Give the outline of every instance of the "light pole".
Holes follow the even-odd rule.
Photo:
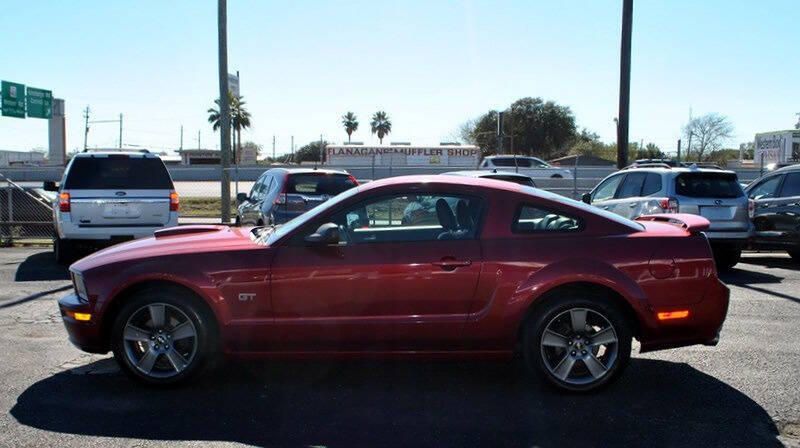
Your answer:
[[[221,222],[227,225],[230,221],[230,175],[229,171],[231,142],[230,116],[227,75],[228,71],[227,62],[227,0],[218,0],[218,47],[219,69],[220,124],[221,156]]]
[[[621,43],[620,74],[619,109],[617,131],[617,164],[619,169],[627,167],[628,159],[629,108],[630,102],[630,82],[631,60],[631,39],[632,17],[632,6],[633,0],[623,0]]]

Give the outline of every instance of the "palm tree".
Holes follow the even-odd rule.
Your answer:
[[[373,134],[377,134],[379,138],[381,145],[383,137],[391,132],[391,127],[392,125],[387,114],[383,111],[378,111],[373,115],[371,123],[371,129]]]
[[[353,112],[348,111],[347,113],[342,116],[342,123],[346,132],[348,136],[348,142],[352,141],[351,140],[351,134],[357,130],[359,123],[356,116]]]
[[[232,134],[234,153],[234,163],[238,163],[237,154],[239,159],[241,158],[241,130],[249,128],[251,125],[250,119],[252,115],[244,107],[245,103],[243,96],[235,95],[229,90],[229,103],[231,118],[231,126],[234,132]],[[212,124],[212,130],[217,131],[221,125],[219,112],[220,104],[219,98],[214,101],[218,108],[209,108],[207,112],[209,113],[208,121]],[[238,148],[236,143],[238,138]]]

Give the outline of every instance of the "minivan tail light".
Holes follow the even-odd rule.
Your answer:
[[[665,213],[679,213],[679,204],[677,198],[664,198],[659,201],[659,206],[663,209]]]
[[[174,191],[172,192],[171,192],[169,196],[170,202],[170,211],[179,211],[180,202],[178,193]]]
[[[353,182],[354,185],[357,186],[358,186],[358,183],[356,179],[353,175],[348,175],[348,179]]]
[[[67,192],[63,192],[59,194],[59,210],[62,212],[70,212],[71,210],[70,199],[70,194]]]
[[[748,215],[750,219],[753,219],[755,215],[755,203],[753,199],[748,199]]]

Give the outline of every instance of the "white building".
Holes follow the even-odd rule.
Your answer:
[[[20,151],[0,150],[0,167],[35,165],[44,165],[44,151],[27,151],[29,152]]]

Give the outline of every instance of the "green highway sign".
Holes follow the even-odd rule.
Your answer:
[[[0,96],[2,99],[2,116],[7,116],[21,118],[25,118],[25,86],[21,84],[4,81],[0,83],[1,87]]]
[[[52,91],[29,87],[28,86],[26,95],[27,103],[27,116],[33,118],[43,118],[48,119],[52,118]]]

